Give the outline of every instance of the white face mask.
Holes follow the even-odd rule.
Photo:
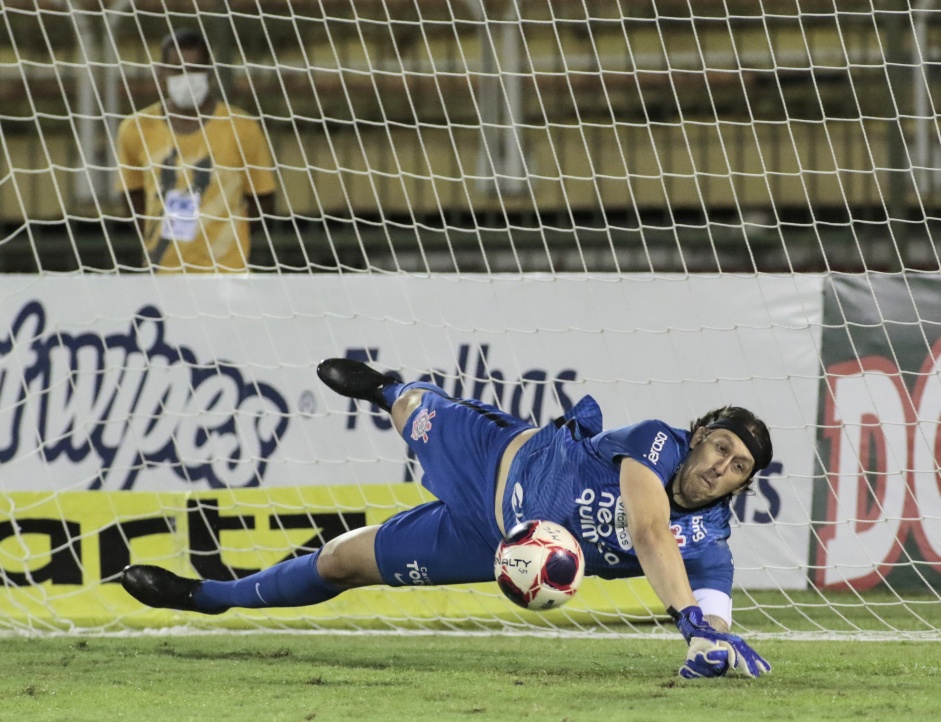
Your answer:
[[[174,105],[182,109],[192,109],[200,107],[207,97],[209,90],[209,74],[205,72],[197,72],[193,73],[185,73],[169,76],[167,80],[167,90],[170,98]]]

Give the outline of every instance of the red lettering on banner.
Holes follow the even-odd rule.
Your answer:
[[[886,497],[886,479],[887,473],[886,440],[878,417],[872,413],[864,413],[860,419],[860,439],[858,456],[860,460],[860,489],[857,495],[856,524],[857,533],[866,533],[881,517],[881,513]],[[875,484],[863,477],[867,474],[874,478]],[[874,460],[873,468],[869,468],[869,460]]]
[[[922,512],[911,516],[920,516],[920,523],[914,521],[910,524],[919,550],[925,559],[941,571],[941,471],[939,467],[941,463],[941,337],[934,344],[919,373],[913,394],[914,404],[917,411],[917,424],[912,434],[911,473],[912,494],[917,501],[916,510]]]
[[[863,590],[878,585],[892,569],[902,553],[902,545],[912,524],[917,524],[918,508],[910,488],[910,450],[916,416],[912,402],[895,364],[885,358],[873,356],[834,365],[827,369],[828,392],[824,413],[825,435],[830,443],[827,512],[820,532],[814,583],[819,587]]]

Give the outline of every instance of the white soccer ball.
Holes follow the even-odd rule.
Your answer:
[[[521,523],[512,528],[497,549],[494,562],[495,577],[501,590],[511,601],[524,608],[532,610],[544,610],[561,606],[574,596],[584,576],[584,558],[580,545],[571,533],[556,523],[538,520],[530,520]]]

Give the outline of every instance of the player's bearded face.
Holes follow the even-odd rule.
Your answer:
[[[674,500],[681,506],[688,508],[698,507],[734,492],[748,480],[754,460],[742,441],[733,433],[724,429],[711,429],[699,428],[691,439],[691,450],[674,483]]]

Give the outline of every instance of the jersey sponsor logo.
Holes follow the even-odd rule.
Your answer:
[[[680,548],[684,548],[687,544],[687,536],[683,532],[683,525],[676,523],[670,525],[670,529]]]
[[[396,571],[394,575],[398,582],[403,585],[419,586],[434,585],[428,573],[427,567],[421,566],[418,560],[414,560],[406,565],[407,572],[406,576]]]
[[[428,433],[432,428],[431,420],[435,417],[436,412],[431,410],[430,414],[427,409],[422,409],[418,416],[414,421],[412,425],[411,438],[416,441],[421,440],[425,443],[429,441]]]
[[[705,539],[708,533],[703,521],[703,515],[697,515],[692,517],[691,521],[692,533],[692,538],[693,542],[699,542]]]
[[[612,566],[616,565],[621,561],[617,554],[610,550],[605,548],[605,543],[614,533],[615,507],[619,498],[608,492],[602,492],[598,495],[593,489],[585,488],[575,500],[579,519],[579,528],[580,534],[585,543],[595,547],[602,556],[607,564]]]
[[[618,544],[623,550],[629,551],[633,548],[632,539],[627,524],[626,513],[621,496],[618,496],[615,508],[614,521],[614,525],[616,537]]]
[[[667,435],[661,431],[657,433],[648,453],[644,456],[652,463],[658,463],[660,454],[662,451],[665,443],[668,439]]]

